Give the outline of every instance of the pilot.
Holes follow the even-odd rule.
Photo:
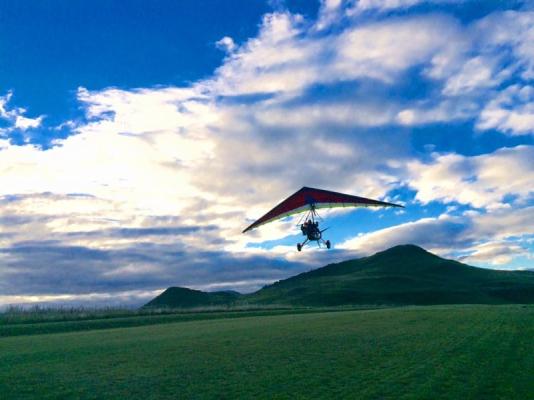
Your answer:
[[[305,221],[301,226],[301,230],[303,235],[306,235],[308,227],[308,221]]]

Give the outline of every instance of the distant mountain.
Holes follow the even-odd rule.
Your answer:
[[[221,292],[207,293],[180,288],[170,288],[146,306],[190,307],[209,304],[279,304],[309,306],[332,306],[358,304],[414,305],[447,304],[481,304],[534,303],[534,271],[500,271],[473,267],[454,261],[441,258],[419,247],[412,245],[401,245],[368,257],[333,264],[280,281],[265,287],[254,293],[246,295],[220,296]],[[194,296],[188,292],[195,292]]]

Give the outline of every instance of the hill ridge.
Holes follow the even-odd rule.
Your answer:
[[[146,305],[150,307],[158,306],[169,307],[192,307],[216,305],[258,305],[281,304],[304,306],[332,306],[366,304],[408,305],[413,304],[483,304],[534,303],[534,271],[501,271],[473,267],[454,260],[444,259],[412,243],[393,247],[366,257],[333,263],[272,283],[253,293],[241,295],[227,292],[206,292],[183,288],[169,288]]]

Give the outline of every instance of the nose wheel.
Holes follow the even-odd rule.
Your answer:
[[[302,245],[299,243],[297,243],[297,250],[300,252],[302,249]]]
[[[331,247],[331,242],[328,240],[325,242],[327,249],[330,249]]]

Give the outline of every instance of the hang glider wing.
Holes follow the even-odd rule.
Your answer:
[[[248,227],[242,232],[244,233],[265,224],[279,219],[299,213],[309,211],[312,206],[317,209],[322,208],[349,207],[404,207],[399,205],[366,198],[326,190],[304,187],[290,196]]]

